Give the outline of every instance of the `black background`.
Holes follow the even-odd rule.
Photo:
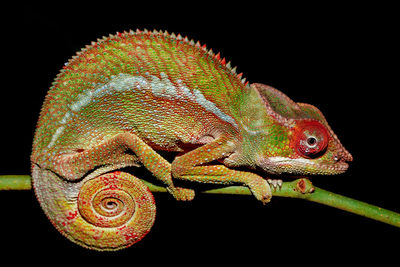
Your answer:
[[[0,102],[1,122],[1,153],[0,174],[28,174],[30,170],[29,158],[34,130],[42,102],[52,81],[65,62],[85,45],[105,35],[131,29],[160,29],[181,34],[210,47],[232,61],[250,82],[260,82],[280,89],[295,101],[314,104],[324,113],[332,128],[355,159],[347,173],[339,176],[316,177],[313,181],[316,186],[395,211],[400,212],[398,168],[399,164],[398,123],[398,43],[394,40],[398,33],[389,7],[360,5],[274,6],[245,3],[233,4],[199,3],[171,5],[108,2],[90,5],[74,4],[68,1],[62,4],[3,6],[1,60],[3,65]],[[68,241],[55,230],[42,212],[32,192],[0,192],[0,238],[2,259],[15,252],[25,255],[14,259],[21,260],[75,263],[77,259],[106,260],[135,264],[138,259],[158,260],[173,264],[242,263],[268,265],[272,260],[278,262],[318,263],[317,258],[322,256],[325,263],[378,259],[384,261],[398,257],[391,248],[399,248],[400,232],[398,228],[325,206],[300,200],[276,198],[267,206],[263,206],[251,197],[198,195],[191,203],[177,202],[167,194],[155,194],[157,205],[157,217],[153,229],[142,241],[130,248],[115,253],[101,253],[84,249]],[[53,260],[45,255],[57,256]]]

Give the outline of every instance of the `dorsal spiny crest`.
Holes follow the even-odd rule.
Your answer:
[[[242,73],[238,74],[237,71],[237,67],[232,67],[230,61],[228,62],[224,57],[222,58],[220,53],[214,53],[213,49],[208,49],[205,44],[201,45],[199,41],[190,40],[187,36],[184,37],[180,34],[170,33],[156,30],[150,31],[146,29],[142,30],[138,29],[135,31],[131,30],[122,32],[117,32],[108,36],[104,36],[100,38],[95,42],[91,42],[91,44],[87,45],[66,63],[67,65],[78,59],[82,55],[86,52],[95,47],[100,46],[105,43],[114,41],[119,40],[123,38],[142,35],[146,36],[150,38],[158,38],[167,39],[178,42],[182,42],[192,47],[201,52],[204,56],[213,61],[218,62],[216,63],[229,71],[226,71],[246,87],[249,88],[249,82],[244,78],[242,78]]]

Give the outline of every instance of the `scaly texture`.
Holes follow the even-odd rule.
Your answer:
[[[291,174],[299,175],[318,174],[335,174],[344,172],[352,158],[341,144],[318,109],[308,104],[296,103],[274,88],[260,84],[249,85],[230,63],[204,46],[182,37],[165,32],[131,31],[108,36],[89,45],[70,60],[56,78],[46,98],[40,116],[33,144],[32,163],[33,186],[42,208],[58,230],[72,241],[89,248],[101,250],[114,250],[129,246],[141,239],[151,228],[155,214],[154,204],[150,193],[136,176],[117,171],[126,166],[146,167],[177,200],[191,200],[194,196],[193,189],[176,187],[174,179],[219,184],[241,184],[247,186],[256,198],[264,203],[270,202],[271,190],[268,180],[251,171],[259,168],[267,174]],[[163,158],[158,152],[162,150],[179,153],[172,163]],[[233,167],[243,167],[240,171]]]

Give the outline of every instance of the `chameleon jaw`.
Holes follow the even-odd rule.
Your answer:
[[[322,163],[318,163],[313,161],[309,159],[301,158],[295,158],[295,159],[284,157],[271,157],[259,159],[258,166],[262,168],[265,172],[273,174],[280,174],[305,175],[334,175],[343,173],[349,168],[349,164],[343,160],[341,160],[332,164]]]

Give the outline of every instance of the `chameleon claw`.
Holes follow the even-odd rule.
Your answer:
[[[282,188],[282,184],[283,184],[282,180],[278,179],[267,179],[267,181],[272,187],[275,191],[278,189],[280,190]]]

